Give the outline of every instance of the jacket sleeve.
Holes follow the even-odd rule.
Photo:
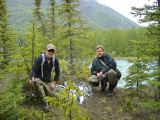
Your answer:
[[[32,70],[31,77],[36,77],[36,72],[37,74],[40,67],[41,67],[42,57],[41,55],[36,58],[35,59],[34,64],[32,68]]]
[[[60,72],[59,62],[57,58],[55,58],[55,74],[54,81],[58,81],[59,80]]]
[[[92,75],[97,75],[98,71],[96,71],[95,64],[95,58],[92,63],[91,72]]]

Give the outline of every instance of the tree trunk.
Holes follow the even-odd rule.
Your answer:
[[[159,39],[160,37],[160,20],[158,20],[158,25],[159,35]],[[159,3],[157,3],[158,5],[158,10],[160,13],[160,0],[156,1]],[[158,96],[158,100],[160,100],[160,86],[158,86],[159,92],[157,98]],[[159,53],[158,65],[160,68],[160,55]],[[160,76],[159,74],[158,80],[160,83]],[[160,46],[159,44],[159,48],[160,50]]]
[[[70,52],[71,64],[72,66],[73,60],[73,46],[72,37],[70,40]],[[71,30],[68,31],[69,37],[71,37],[72,36],[71,31]],[[68,23],[68,27],[71,28],[72,24],[71,26],[71,22]],[[70,7],[70,2],[69,0],[68,0],[66,0],[66,3],[68,3]],[[66,13],[67,11],[69,14],[70,15],[70,9],[67,9]],[[69,21],[71,20],[71,17],[69,15],[68,20]]]

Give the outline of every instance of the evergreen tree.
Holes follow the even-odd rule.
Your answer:
[[[43,12],[40,11],[41,7],[40,8],[41,2],[41,0],[35,0],[35,2],[34,3],[36,7],[32,10],[34,11],[33,14],[37,21],[40,23],[39,32],[42,32],[43,35],[46,35],[47,30],[46,29],[46,23],[44,17],[45,19],[45,14],[44,16]]]
[[[15,35],[14,35],[10,26],[10,24],[8,20],[10,16],[8,13],[8,12],[6,4],[6,0],[0,0],[0,68],[4,70],[6,65],[8,65],[10,60],[11,60],[11,55],[15,52],[13,51],[14,49],[14,45],[16,44],[12,44],[15,42],[13,42],[15,37]]]
[[[83,110],[77,105],[78,103],[77,96],[81,96],[84,95],[80,90],[75,84],[76,83],[71,82],[71,80],[68,80],[67,85],[68,86],[60,90],[62,91],[57,93],[57,94],[59,97],[58,99],[51,97],[47,97],[48,101],[49,101],[51,106],[53,106],[52,109],[56,115],[58,117],[55,119],[70,120],[85,120],[90,119],[90,116],[86,114],[88,113],[83,112]]]
[[[152,22],[149,24],[151,25],[147,27],[147,34],[146,34],[148,38],[148,47],[145,51],[150,59],[149,61],[151,64],[152,62],[151,67],[153,71],[151,75],[151,76],[155,78],[155,80],[152,80],[150,83],[154,86],[156,93],[156,99],[160,99],[160,0],[156,0],[152,5],[145,5],[144,8],[140,8],[132,7],[132,8],[134,12],[131,13],[135,15],[136,16],[142,16],[144,17],[140,18],[140,22]],[[156,64],[155,65],[155,60],[158,63]],[[156,89],[157,88],[159,89]]]
[[[15,37],[15,34],[13,34],[10,24],[8,20],[10,16],[8,13],[6,4],[6,0],[0,0],[0,67],[1,75],[0,75],[3,80],[3,83],[7,84],[6,85],[0,92],[0,107],[1,105],[0,114],[0,119],[15,119],[17,115],[17,109],[18,105],[23,99],[21,91],[22,89],[22,85],[19,80],[18,74],[16,72],[15,76],[12,76],[12,74],[10,71],[16,66],[9,67],[13,61],[14,62],[16,63],[15,59],[13,57],[16,53],[15,51],[16,41],[14,41]],[[2,78],[2,74],[6,76],[4,76]]]
[[[128,68],[129,72],[128,76],[127,76],[124,78],[126,82],[125,88],[126,87],[132,88],[137,87],[137,97],[139,93],[139,89],[145,81],[145,84],[149,79],[149,69],[147,64],[148,62],[148,58],[146,56],[146,52],[145,54],[146,47],[148,43],[141,40],[137,41],[139,40],[133,40],[130,42],[134,43],[131,47],[132,52],[134,59],[135,60],[131,60],[129,61],[133,63],[133,65],[132,66]]]
[[[65,2],[59,6],[58,14],[60,17],[61,25],[59,29],[59,31],[57,31],[56,40],[58,44],[57,46],[58,46],[61,48],[58,50],[63,51],[62,58],[69,59],[72,65],[74,59],[79,58],[84,58],[84,52],[82,51],[85,51],[85,55],[87,55],[86,52],[87,52],[80,44],[80,40],[84,40],[82,41],[85,42],[84,39],[85,37],[83,36],[86,30],[89,30],[86,28],[82,26],[86,23],[85,22],[81,17],[81,13],[78,9],[79,5],[80,5],[79,0],[65,0]]]
[[[17,51],[23,51],[23,56],[21,52],[18,52],[16,58],[15,58],[16,60],[20,59],[24,60],[18,63],[25,72],[25,74],[30,74],[32,66],[33,63],[36,57],[45,52],[45,48],[49,41],[48,42],[48,38],[42,35],[41,34],[38,29],[39,25],[37,23],[35,19],[32,19],[30,22],[28,30],[26,34],[27,40],[26,38],[25,45],[26,46],[22,46],[18,48],[17,47]],[[21,49],[23,50],[20,50]]]
[[[50,8],[48,10],[50,11],[48,16],[49,20],[48,19],[49,23],[49,31],[51,34],[52,35],[51,38],[54,38],[55,36],[55,29],[56,21],[55,17],[56,19],[55,15],[56,17],[55,11],[56,13],[56,4],[55,0],[49,0],[49,4]]]

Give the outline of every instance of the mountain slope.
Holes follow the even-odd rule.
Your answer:
[[[140,26],[129,19],[125,17],[119,13],[109,7],[108,7],[104,5],[102,5],[98,3],[94,0],[81,0],[81,4],[80,9],[83,10],[83,15],[84,19],[88,21],[88,24],[96,28],[119,28],[126,29],[130,28],[134,25],[135,27],[139,27]]]
[[[128,29],[132,27],[134,25],[135,27],[139,27],[138,24],[137,24],[125,17],[119,13],[108,7],[100,4],[94,0],[80,0],[80,8],[79,8],[82,12],[83,19],[87,21],[89,26],[91,26],[94,28],[101,28],[108,29],[113,28]],[[32,17],[32,9],[35,7],[33,3],[35,1],[33,0],[7,0],[7,5],[10,12],[11,16],[10,20],[16,28],[22,29],[26,28],[27,25]],[[49,6],[48,4],[49,0],[42,0],[42,4],[41,7],[43,11],[46,11],[46,7],[47,9]],[[59,0],[56,1],[59,2]]]

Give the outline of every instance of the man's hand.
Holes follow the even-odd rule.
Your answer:
[[[34,78],[31,78],[33,79],[29,81],[29,84],[32,86],[34,86]]]
[[[55,87],[56,82],[54,80],[53,83],[50,84],[50,89],[54,89]]]
[[[103,78],[103,74],[102,76],[103,73],[101,72],[99,73],[97,73],[97,75],[99,78]]]

